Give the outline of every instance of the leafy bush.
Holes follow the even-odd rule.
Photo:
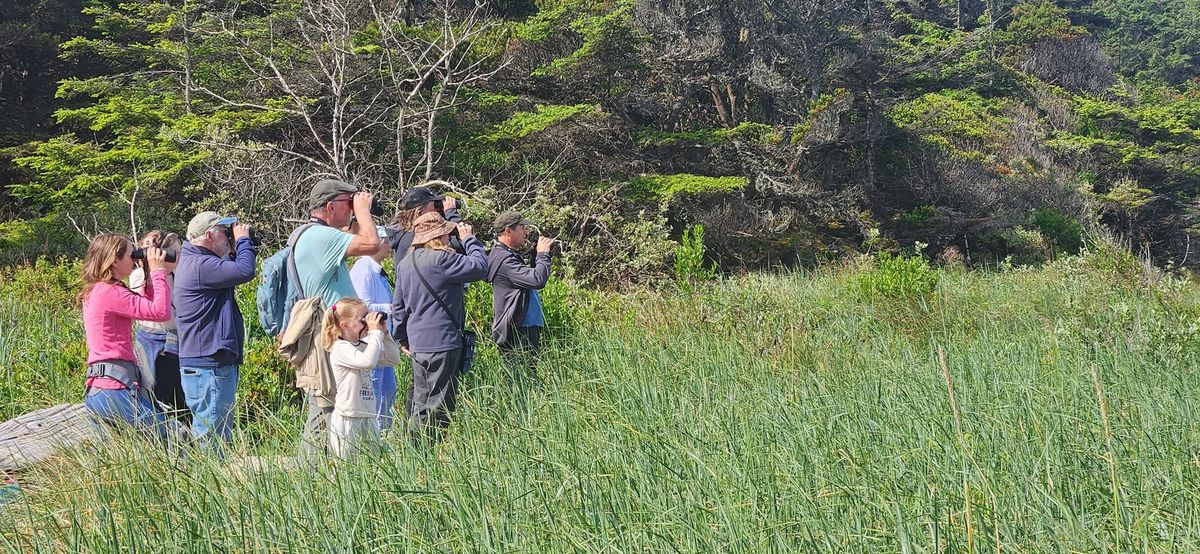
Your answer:
[[[1005,244],[1007,253],[1006,261],[1017,266],[1041,264],[1053,258],[1053,250],[1050,243],[1039,230],[1019,227],[1012,227],[999,232]]]
[[[705,260],[704,229],[703,225],[694,225],[683,232],[678,249],[676,250],[674,267],[676,279],[682,287],[690,291],[694,284],[711,280],[715,277],[716,271],[715,265]]]
[[[37,306],[53,309],[60,309],[77,304],[77,297],[81,287],[80,275],[81,267],[80,262],[63,259],[52,261],[45,258],[39,258],[32,264],[16,265],[0,270],[0,293],[6,298],[27,305]]]
[[[1053,246],[1056,250],[1069,254],[1074,254],[1079,252],[1083,245],[1083,227],[1077,219],[1063,212],[1049,208],[1042,208],[1034,211],[1033,223],[1041,233]]]
[[[883,252],[874,260],[874,266],[858,276],[858,286],[861,293],[869,297],[879,296],[891,298],[917,297],[931,294],[936,288],[940,279],[940,273],[931,267],[923,256],[918,254],[908,255]]]
[[[678,194],[683,193],[694,194],[716,192],[730,192],[744,188],[747,184],[747,178],[738,176],[731,176],[715,177],[686,174],[676,174],[672,175],[643,175],[631,181],[630,187],[634,193],[655,197],[664,201],[669,201]]]
[[[299,400],[299,391],[294,387],[295,379],[295,369],[280,357],[275,339],[263,337],[256,337],[248,340],[245,345],[244,362],[240,367],[237,391],[244,408],[245,417],[253,421],[267,414],[279,411],[289,404]]]
[[[923,227],[929,224],[931,219],[937,216],[937,208],[931,205],[922,205],[900,215],[900,221],[911,227]]]
[[[577,117],[582,117],[595,114],[600,111],[598,106],[590,104],[578,104],[576,105],[537,105],[534,112],[519,112],[514,114],[508,119],[495,126],[493,130],[481,138],[487,142],[493,142],[518,139],[533,133],[542,131],[558,123]]]

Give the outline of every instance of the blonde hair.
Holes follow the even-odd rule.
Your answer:
[[[448,242],[443,240],[440,237],[429,240],[423,243],[413,245],[413,249],[420,248],[424,248],[441,251],[453,254],[456,253],[453,248],[449,246]]]
[[[128,237],[113,233],[103,233],[93,238],[89,244],[87,252],[84,258],[81,278],[83,283],[83,288],[78,298],[81,302],[86,299],[96,284],[101,283],[121,283],[113,274],[113,267],[116,261],[125,256],[132,246]]]
[[[339,324],[353,315],[366,311],[367,305],[359,298],[345,297],[335,302],[325,313],[322,324],[321,336],[323,343],[323,347],[326,351],[330,351],[336,341],[340,339],[341,335]]]
[[[398,227],[402,231],[413,231],[413,223],[420,214],[421,207],[415,207],[417,208],[403,209],[398,211],[393,218],[392,223]]]

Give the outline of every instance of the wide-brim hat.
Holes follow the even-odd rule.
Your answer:
[[[414,221],[413,230],[414,236],[412,242],[415,245],[422,244],[450,233],[457,228],[455,224],[444,219],[441,214],[434,212],[430,212],[420,216]]]

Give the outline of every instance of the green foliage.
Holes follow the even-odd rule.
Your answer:
[[[1004,241],[1007,255],[1003,262],[1009,266],[1025,266],[1041,264],[1051,260],[1054,254],[1052,245],[1038,229],[1029,229],[1017,226],[1001,230],[998,236]]]
[[[736,140],[740,140],[760,144],[768,144],[780,142],[781,137],[771,126],[761,123],[746,121],[732,128],[702,129],[689,131],[671,132],[648,130],[641,131],[638,135],[638,142],[644,146],[695,145],[715,146],[729,143]]]
[[[984,98],[975,92],[966,90],[948,90],[934,93],[928,93],[909,102],[897,104],[888,114],[892,122],[900,128],[916,133],[929,142],[968,157],[981,157],[989,161],[997,161],[998,154],[1012,138],[1008,128],[1012,121],[1002,114],[1006,101]]]
[[[80,263],[63,259],[55,260],[40,258],[34,262],[0,268],[0,421],[5,421],[32,409],[74,400],[63,395],[79,393],[87,355],[78,308],[77,296],[80,290]]]
[[[900,214],[900,221],[906,225],[912,227],[923,227],[928,225],[934,217],[938,215],[937,207],[930,205],[922,205],[914,208],[910,211]]]
[[[1172,2],[1157,0],[1093,0],[1083,3],[1085,14],[1103,18],[1104,25],[1097,25],[1097,33],[1117,68],[1126,76],[1143,81],[1156,81],[1177,85],[1195,78],[1200,71],[1200,28],[1195,24],[1200,8],[1193,2]]]
[[[744,188],[747,184],[747,178],[735,176],[713,177],[688,174],[675,174],[673,175],[645,175],[637,177],[630,182],[629,188],[636,195],[650,196],[668,202],[679,194],[699,194],[732,192]]]
[[[1069,254],[1078,253],[1083,246],[1083,227],[1077,218],[1063,212],[1050,208],[1038,208],[1033,215],[1033,224],[1040,232],[1054,247],[1057,251]]]
[[[674,268],[676,281],[686,290],[692,290],[696,284],[710,281],[716,276],[716,267],[714,263],[707,261],[705,256],[704,229],[703,225],[694,225],[684,230],[684,231],[675,254]]]
[[[31,263],[26,263],[0,268],[0,297],[19,302],[23,305],[48,309],[63,309],[78,305],[77,298],[81,288],[80,276],[82,267],[80,261],[61,258],[53,260],[42,257]]]
[[[1137,182],[1131,179],[1126,179],[1120,181],[1107,192],[1098,196],[1101,200],[1121,211],[1130,212],[1143,206],[1150,201],[1153,194],[1151,190],[1140,187]]]
[[[1086,28],[1072,24],[1065,9],[1059,7],[1051,0],[1028,0],[1018,4],[1011,10],[1010,17],[1006,30],[1011,40],[1017,45],[1028,45],[1046,37],[1052,37],[1069,39],[1088,34]]]
[[[1197,499],[1188,491],[1200,475],[1192,450],[1200,374],[1189,369],[1200,354],[1200,295],[1194,280],[1166,278],[1148,285],[1092,266],[1091,252],[1036,269],[1008,272],[946,272],[936,292],[919,302],[878,302],[860,295],[854,273],[832,268],[801,274],[759,274],[727,279],[699,296],[648,291],[610,296],[604,313],[566,342],[549,344],[534,385],[510,378],[489,355],[460,386],[458,411],[443,443],[416,450],[397,432],[379,455],[311,468],[292,465],[302,417],[293,407],[271,414],[251,427],[241,420],[226,461],[187,452],[186,462],[131,438],[74,450],[19,475],[24,493],[0,520],[0,534],[15,551],[189,551],[200,541],[244,552],[260,549],[370,551],[401,541],[453,550],[594,551],[616,543],[636,551],[704,551],[716,543],[758,551],[990,551],[1008,546],[1031,552],[1062,550],[1197,550]],[[12,357],[0,360],[0,373],[24,363],[0,382],[1,410],[79,398],[80,368]],[[0,357],[75,349],[82,335],[38,317],[12,318],[11,302],[0,303]],[[960,508],[970,501],[973,515],[939,516],[929,506]],[[807,502],[769,502],[804,494]],[[1023,514],[1019,523],[990,515]],[[944,350],[949,386],[937,351]],[[1037,460],[1036,472],[1020,461]]]
[[[920,298],[930,295],[936,290],[941,275],[939,271],[930,267],[926,259],[919,254],[909,255],[882,252],[876,257],[872,266],[857,276],[857,287],[861,294],[867,297],[898,298]]]
[[[631,25],[632,0],[617,0],[610,2],[596,2],[591,10],[583,11],[576,8],[574,17],[567,27],[581,38],[582,44],[568,55],[554,60],[548,64],[533,71],[533,77],[562,76],[568,71],[592,58],[603,54],[619,56],[631,52],[638,38]],[[556,12],[564,7],[573,4],[568,2],[551,11],[547,19],[563,19]],[[530,33],[544,38],[546,29],[541,24]],[[590,2],[578,2],[581,6]]]
[[[538,105],[533,112],[519,112],[511,116],[505,121],[498,124],[488,133],[480,138],[487,142],[495,142],[519,139],[531,134],[543,131],[554,125],[576,118],[582,118],[600,113],[600,107],[592,104],[579,104],[575,105]]]
[[[0,223],[0,265],[18,264],[43,257],[57,258],[65,256],[74,258],[86,247],[86,243],[80,235],[70,228],[70,224],[61,216],[53,214],[34,219],[5,221]]]
[[[279,412],[300,401],[301,396],[295,386],[295,369],[280,356],[275,339],[259,336],[247,339],[244,354],[244,364],[239,368],[238,385],[238,400],[241,404],[242,420],[248,422],[262,419]],[[251,319],[257,319],[256,312],[243,313],[249,328]]]

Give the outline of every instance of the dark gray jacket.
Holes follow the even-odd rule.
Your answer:
[[[395,323],[392,336],[415,353],[433,353],[449,351],[461,347],[461,337],[459,324],[463,321],[465,284],[486,278],[488,260],[481,242],[473,236],[464,241],[466,255],[419,248],[396,265],[396,280],[392,306],[392,317]],[[414,262],[434,291],[453,313],[453,319],[437,302],[415,273]]]
[[[497,243],[488,254],[489,268],[487,278],[493,285],[493,312],[492,337],[497,344],[503,346],[508,345],[512,338],[512,330],[523,321],[528,310],[530,295],[529,291],[533,289],[542,289],[547,283],[550,273],[550,264],[551,258],[549,253],[538,253],[535,266],[531,267],[526,264],[520,254],[501,243]]]

